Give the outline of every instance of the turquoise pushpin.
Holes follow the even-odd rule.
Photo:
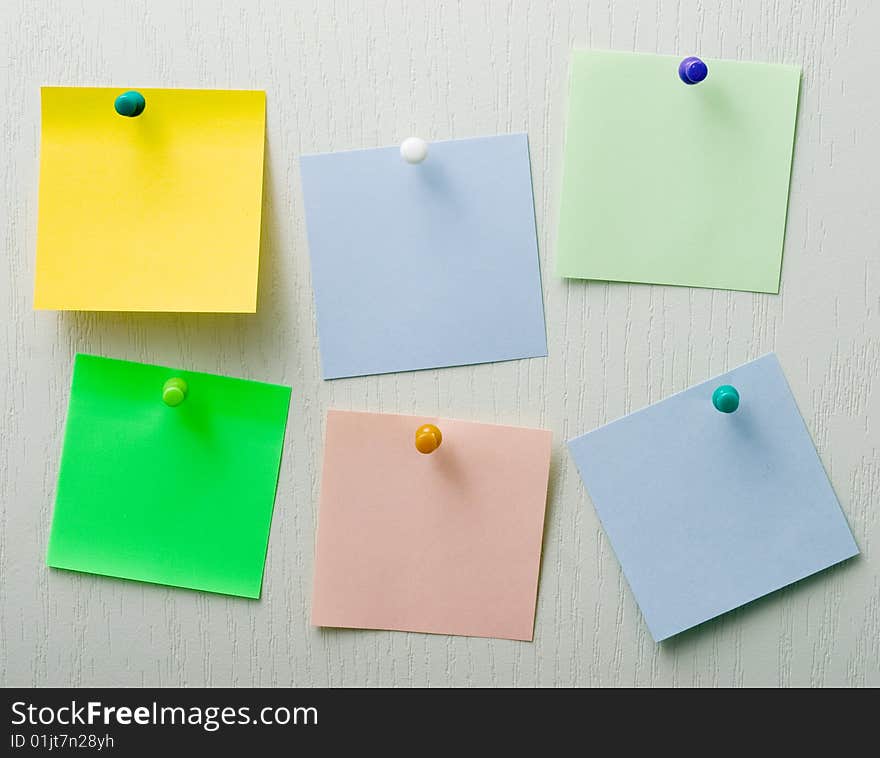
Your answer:
[[[162,395],[162,399],[167,405],[172,407],[177,406],[183,402],[186,397],[188,389],[186,382],[182,379],[178,377],[174,377],[167,380],[163,386]]]
[[[128,91],[118,96],[115,101],[114,105],[116,112],[120,115],[127,117],[134,117],[138,116],[144,111],[146,103],[142,94],[136,91]]]
[[[715,408],[719,411],[725,413],[732,413],[738,409],[740,398],[738,391],[732,385],[722,385],[715,389],[712,396],[712,401]]]

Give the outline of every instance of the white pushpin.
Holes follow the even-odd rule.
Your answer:
[[[414,164],[420,163],[425,160],[428,152],[428,143],[423,139],[416,137],[409,137],[403,141],[400,147],[400,155],[407,163]]]

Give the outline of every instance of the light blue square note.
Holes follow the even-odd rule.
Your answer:
[[[547,351],[527,135],[518,134],[430,143],[427,159],[416,165],[403,161],[398,146],[301,157],[301,171],[323,373],[325,379],[546,356]]]
[[[775,355],[770,354],[570,441],[568,446],[653,637],[658,642],[858,554],[858,549]],[[740,407],[730,414],[718,412],[711,401],[714,390],[725,383],[734,386],[740,394]]]

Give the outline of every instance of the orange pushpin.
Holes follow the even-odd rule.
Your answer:
[[[442,441],[442,435],[438,427],[432,424],[425,424],[417,429],[415,437],[415,446],[420,453],[427,454],[434,452],[440,445]]]

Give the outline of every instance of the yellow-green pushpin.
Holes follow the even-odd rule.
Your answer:
[[[177,406],[183,402],[186,396],[188,389],[186,382],[182,379],[178,377],[174,377],[167,380],[163,386],[162,394],[162,398],[166,405],[173,407]]]
[[[722,385],[715,389],[712,396],[712,401],[715,408],[719,411],[725,413],[732,413],[738,409],[740,398],[738,391],[732,385]]]

